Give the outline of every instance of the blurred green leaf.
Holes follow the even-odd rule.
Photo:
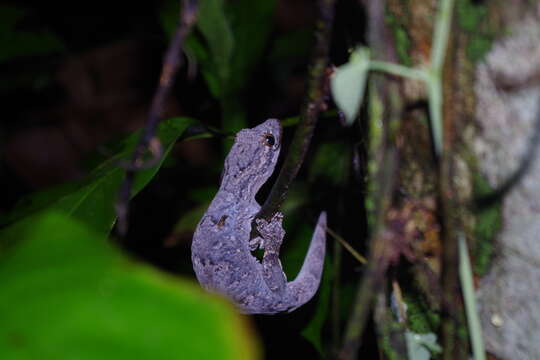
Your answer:
[[[117,151],[115,155],[99,163],[85,180],[69,183],[53,189],[31,195],[20,202],[15,209],[5,218],[1,222],[5,224],[13,222],[23,217],[44,209],[53,209],[61,211],[83,222],[96,231],[107,235],[112,228],[116,217],[114,206],[119,188],[126,171],[120,166],[122,161],[128,160],[139,139],[140,132],[136,132],[116,144]],[[187,118],[174,118],[160,123],[157,133],[163,147],[164,154],[160,161],[152,168],[137,173],[134,181],[132,197],[149,183],[156,173],[178,138],[193,121]]]
[[[287,217],[289,217],[289,214],[293,214],[299,210],[309,202],[310,198],[308,194],[308,185],[304,182],[296,180],[290,187],[287,196],[281,208],[281,212]]]
[[[30,67],[24,67],[24,70],[20,71],[14,71],[10,70],[2,72],[2,82],[0,82],[0,94],[7,93],[15,90],[22,89],[31,90],[37,92],[41,91],[52,83],[54,74],[51,71],[51,62],[41,61]]]
[[[325,263],[317,300],[317,306],[312,318],[301,332],[304,337],[312,343],[323,359],[324,357],[323,345],[322,338],[322,330],[329,314],[330,301],[332,281],[332,275],[331,271],[332,269],[328,257],[326,257]]]
[[[231,62],[234,44],[234,38],[230,26],[229,21],[226,17],[223,0],[204,0],[199,2],[199,12],[198,16],[197,27],[201,32],[205,39],[209,50],[211,62],[210,66],[221,84],[219,93],[221,97],[225,87],[229,78]]]
[[[415,333],[408,330],[405,333],[405,337],[407,346],[408,358],[410,360],[428,360],[432,358],[431,353],[437,354],[441,353],[442,349],[437,343],[437,338],[434,333],[420,334]]]
[[[0,4],[0,34],[4,35],[5,34],[13,31],[17,23],[24,18],[25,10],[21,8],[19,8],[4,4]]]
[[[359,48],[352,53],[348,63],[338,67],[331,79],[331,89],[333,97],[338,107],[344,114],[349,125],[353,123],[358,113],[363,99],[369,66],[370,55],[368,49],[364,48]]]
[[[284,271],[287,275],[287,279],[292,280],[296,277],[304,261],[315,227],[315,218],[312,223],[305,221],[305,213],[296,208],[293,212],[285,216],[285,227],[288,231],[285,237],[281,258]],[[316,309],[311,319],[301,332],[302,336],[312,343],[319,353],[323,356],[322,330],[328,316],[331,290],[332,271],[330,262],[327,255],[325,262],[320,287],[314,301],[317,301]],[[297,225],[296,229],[291,225]]]
[[[228,93],[232,93],[243,90],[253,74],[254,69],[263,54],[272,27],[276,2],[275,0],[262,0],[258,1],[246,0],[228,1],[226,10],[230,22],[235,44],[234,52],[231,61],[231,69],[230,78],[226,88]]]
[[[271,30],[275,4],[275,0],[262,0],[258,1],[246,0],[238,0],[226,2],[226,12],[234,40],[234,50],[230,59],[229,74],[222,85],[223,92],[220,97],[223,114],[223,129],[227,131],[236,132],[247,126],[245,105],[243,99],[243,94],[247,89],[247,85],[252,79],[255,69],[263,54]],[[233,144],[229,141],[225,143],[226,150]]]
[[[201,0],[199,4],[199,10],[197,26],[198,32],[193,32],[186,41],[186,51],[192,54],[196,59],[210,91],[214,97],[220,100],[223,114],[223,130],[234,132],[246,127],[245,105],[243,104],[241,92],[246,91],[246,85],[251,79],[257,64],[260,60],[266,45],[272,26],[276,0],[262,0],[258,1],[246,0],[225,1],[221,0]],[[172,35],[178,22],[178,6],[177,2],[168,1],[159,13],[163,27],[168,34]]]
[[[201,0],[199,4],[199,9],[197,27],[200,33],[191,33],[186,42],[187,50],[194,55],[199,63],[199,67],[213,95],[217,98],[222,100],[234,93],[243,89],[263,51],[270,33],[275,5],[275,0],[264,0],[260,1],[242,0],[231,1],[227,2],[223,0]],[[177,1],[168,1],[159,13],[163,27],[169,36],[173,34],[178,23],[179,10]]]
[[[300,30],[289,32],[277,38],[276,39],[273,45],[271,54],[269,56],[269,60],[276,61],[293,57],[304,57],[308,55],[311,48],[311,44],[313,40],[313,29],[300,29]]]
[[[188,195],[190,199],[194,201],[199,203],[204,202],[208,203],[213,199],[216,194],[218,190],[218,186],[210,186],[206,187],[203,187],[194,189],[190,191]]]
[[[328,180],[334,185],[343,185],[347,178],[348,170],[348,166],[350,163],[350,152],[347,145],[341,142],[336,142],[334,143],[324,143],[318,148],[311,166],[310,169],[309,176],[311,181],[318,177],[322,177]]]
[[[177,222],[174,228],[173,233],[179,234],[185,232],[193,232],[213,198],[218,190],[216,186],[212,186],[208,187],[203,187],[194,189],[189,192],[188,197],[193,201],[197,203],[197,205],[183,214]]]
[[[180,2],[178,1],[169,0],[163,2],[162,6],[158,8],[158,15],[160,23],[164,31],[169,38],[173,36],[177,26],[179,24],[180,6],[179,7]]]
[[[217,41],[220,34],[224,34],[225,41],[221,44],[218,44],[213,53],[210,47],[212,45],[198,33],[194,31],[189,34],[185,41],[185,51],[196,59],[198,67],[205,79],[212,95],[219,98],[222,93],[222,81],[220,74],[228,73],[230,54],[234,45],[234,40],[231,34],[228,24],[223,16],[222,6],[223,0],[201,0],[199,4],[198,20],[196,28],[202,32],[198,23],[204,23],[203,27],[206,31],[214,25],[206,20],[201,20],[202,17],[207,17],[219,19],[214,28],[226,28],[225,33],[217,32],[212,35],[212,40]],[[169,38],[173,36],[179,23],[180,9],[178,1],[169,0],[164,2],[164,5],[160,8],[159,15],[162,26]],[[221,51],[225,54],[225,58],[214,58],[213,54]],[[218,65],[224,66],[223,68]]]
[[[179,219],[174,228],[173,233],[178,234],[185,232],[194,232],[194,230],[208,208],[210,202],[206,202],[191,209],[184,213],[182,217]]]
[[[8,5],[0,5],[0,47],[2,50],[0,53],[0,63],[22,56],[32,56],[49,54],[55,52],[64,50],[64,45],[62,41],[52,33],[46,31],[34,32],[23,31],[16,29],[17,24],[26,16],[26,10]]]
[[[0,254],[0,281],[2,288],[0,303],[0,358],[5,359],[247,359],[257,358],[257,347],[251,331],[244,321],[226,301],[203,292],[196,284],[160,273],[144,265],[129,262],[112,246],[80,223],[60,213],[48,212],[31,220],[27,219],[12,226],[8,233],[19,238],[15,246]]]
[[[307,252],[312,234],[315,227],[315,218],[310,227],[306,221],[301,220],[305,219],[300,212],[296,212],[293,216],[289,215],[284,217],[284,227],[288,232],[285,236],[282,249],[281,260],[284,272],[286,273],[288,279],[294,279],[300,270]],[[287,230],[295,225],[297,228],[290,231]]]

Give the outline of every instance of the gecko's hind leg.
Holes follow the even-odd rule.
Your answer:
[[[282,226],[283,214],[277,212],[269,222],[263,219],[256,219],[257,229],[263,240],[264,254],[262,261],[263,273],[263,277],[267,285],[271,291],[280,294],[285,292],[287,279],[282,269],[281,263],[279,259],[280,248],[285,234],[285,232]]]

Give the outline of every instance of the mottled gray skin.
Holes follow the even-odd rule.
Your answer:
[[[236,136],[235,142],[225,161],[222,182],[219,190],[197,227],[193,237],[192,250],[192,260],[194,269],[201,286],[209,291],[221,293],[231,299],[242,312],[252,314],[272,314],[285,311],[292,311],[309,301],[317,291],[321,277],[325,253],[325,242],[326,214],[321,212],[305,261],[296,279],[288,283],[279,260],[279,251],[285,233],[282,226],[282,213],[277,213],[268,223],[264,220],[257,220],[257,229],[260,236],[250,240],[252,221],[261,208],[255,199],[256,193],[272,174],[278,158],[281,144],[281,127],[278,120],[270,119],[253,128],[241,130]],[[265,249],[262,261],[257,260],[250,252],[258,248]]]

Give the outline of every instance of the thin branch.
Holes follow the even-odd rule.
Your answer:
[[[342,348],[339,355],[340,360],[349,360],[356,359],[358,351],[361,345],[362,335],[374,302],[374,295],[379,293],[384,282],[385,274],[388,265],[386,260],[388,248],[393,245],[388,242],[389,233],[386,229],[386,213],[390,206],[396,183],[397,159],[397,151],[395,147],[395,140],[389,130],[393,123],[398,121],[401,110],[399,91],[396,83],[386,78],[376,77],[371,82],[373,96],[383,103],[383,118],[384,130],[382,143],[372,156],[378,159],[379,168],[375,178],[371,180],[376,186],[374,198],[377,202],[375,223],[373,227],[369,241],[369,255],[367,265],[358,286],[354,303],[345,331]],[[386,24],[384,16],[386,1],[364,1],[368,16],[368,41],[376,59],[395,63],[396,57],[393,38]]]
[[[362,264],[366,264],[367,262],[366,258],[363,256],[358,252],[344,239],[338,234],[328,227],[327,226],[326,231],[329,234],[341,244],[358,262]]]
[[[316,41],[309,71],[309,79],[307,92],[301,112],[301,121],[296,130],[288,153],[277,179],[272,188],[268,197],[256,218],[264,218],[268,220],[279,210],[286,196],[289,187],[299,171],[312,138],[319,113],[323,107],[328,90],[327,82],[328,78],[327,70],[329,47],[334,16],[334,10],[335,0],[318,0],[319,18],[316,22],[317,26],[315,37]]]
[[[346,328],[343,341],[343,346],[339,355],[339,360],[349,360],[356,359],[358,350],[360,348],[362,335],[372,306],[375,294],[379,293],[380,286],[384,284],[385,273],[388,265],[387,258],[387,252],[392,245],[389,239],[389,233],[385,228],[385,215],[390,205],[391,197],[395,187],[395,173],[397,169],[397,155],[395,151],[390,150],[385,153],[384,166],[380,171],[378,178],[380,182],[380,187],[378,193],[379,203],[377,207],[377,220],[373,234],[370,239],[370,254],[368,259],[366,268],[358,287],[350,316]]]
[[[383,283],[375,297],[373,317],[379,345],[380,348],[385,355],[381,358],[394,359],[408,359],[407,349],[407,345],[405,337],[405,325],[397,326],[393,314],[387,301],[387,285]]]
[[[122,237],[126,234],[128,226],[128,216],[129,202],[131,195],[135,172],[144,168],[144,155],[151,144],[153,149],[152,154],[155,157],[160,157],[162,153],[161,145],[156,135],[157,126],[162,117],[164,109],[164,103],[172,88],[175,76],[181,64],[183,44],[186,37],[195,23],[196,22],[198,5],[196,0],[182,0],[181,5],[180,22],[166,52],[163,64],[158,86],[154,95],[145,127],[142,132],[141,137],[132,155],[131,161],[126,170],[126,175],[123,183],[119,191],[119,198],[116,205],[116,210],[118,218],[118,232]]]
[[[450,32],[452,21],[452,0],[443,0],[440,4],[438,20],[442,20],[443,24],[437,24],[435,38],[437,38],[437,28],[445,28],[446,36],[440,36],[440,41],[445,41],[444,46],[433,44],[432,53],[444,47],[444,52],[438,59],[434,53],[431,58],[436,62],[432,65],[438,73],[434,78],[439,87],[438,92],[438,104],[430,98],[430,108],[437,111],[440,118],[431,118],[434,128],[439,121],[440,133],[440,149],[437,170],[437,191],[439,220],[441,232],[442,246],[441,263],[442,261],[441,284],[442,293],[440,334],[443,352],[441,358],[445,360],[469,359],[467,337],[459,330],[466,326],[462,302],[460,296],[459,269],[458,234],[463,227],[463,205],[456,195],[456,168],[455,155],[453,149],[459,129],[450,130],[459,123],[461,113],[457,109],[461,104],[458,95],[459,83],[455,75],[459,61],[459,55],[455,50],[458,45],[458,36]],[[441,18],[447,16],[447,23]]]

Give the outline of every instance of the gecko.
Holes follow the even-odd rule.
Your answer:
[[[261,208],[255,198],[258,191],[273,173],[280,153],[282,130],[278,119],[269,119],[254,128],[240,130],[236,135],[234,143],[225,160],[221,183],[218,191],[195,230],[192,243],[192,263],[198,281],[205,290],[222,294],[231,300],[242,313],[251,314],[275,314],[281,312],[291,312],[309,301],[314,295],[319,287],[324,263],[326,240],[326,212],[321,212],[300,272],[293,281],[288,282],[279,259],[280,249],[285,233],[282,226],[283,214],[278,212],[268,221],[264,219],[255,219],[256,236],[252,239],[252,223]],[[257,259],[252,252],[258,249],[265,250],[261,260]]]

